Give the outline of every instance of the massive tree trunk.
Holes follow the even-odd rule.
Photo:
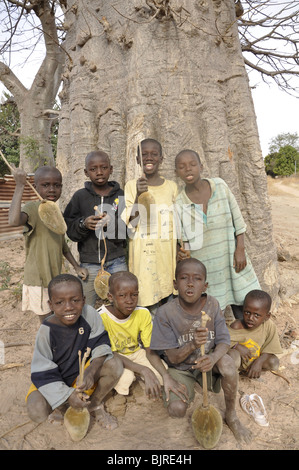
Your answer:
[[[108,152],[114,166],[113,177],[122,184],[139,173],[135,161],[137,143],[141,138],[152,137],[160,140],[164,151],[164,161],[160,171],[169,178],[174,178],[174,156],[184,148],[196,149],[201,156],[204,166],[204,176],[219,176],[225,180],[237,198],[247,224],[247,248],[263,288],[276,297],[278,288],[276,253],[273,241],[270,205],[267,194],[266,176],[261,152],[254,108],[239,41],[233,0],[199,0],[191,2],[184,0],[154,1],[146,0],[125,1],[97,0],[77,2],[69,0],[66,21],[68,30],[65,47],[72,58],[72,63],[65,72],[64,88],[61,95],[62,103],[57,164],[63,173],[64,181],[63,206],[67,203],[72,193],[84,184],[84,158],[88,152],[98,148]]]

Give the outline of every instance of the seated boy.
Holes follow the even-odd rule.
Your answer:
[[[152,330],[152,322],[151,315],[148,309],[143,307],[137,307],[138,297],[138,281],[136,276],[130,272],[125,271],[112,274],[109,280],[109,291],[108,298],[112,305],[102,305],[98,310],[100,314],[105,328],[108,332],[111,343],[111,347],[116,356],[120,357],[123,363],[124,369],[122,376],[118,382],[114,387],[117,392],[122,395],[128,395],[130,386],[135,379],[135,374],[139,375],[144,380],[146,395],[150,398],[158,399],[161,395],[161,386],[164,385],[168,395],[170,389],[177,393],[181,394],[184,390],[180,385],[173,381],[167,372],[167,368],[163,364],[159,356],[149,348]],[[140,346],[139,341],[140,340],[143,347]]]
[[[204,293],[207,287],[205,266],[194,257],[180,261],[177,266],[174,286],[178,291],[178,297],[159,308],[154,320],[151,344],[151,349],[159,350],[169,367],[168,371],[172,377],[186,386],[188,391],[188,401],[184,402],[177,395],[171,394],[167,405],[169,416],[181,418],[185,416],[189,403],[193,400],[195,383],[201,381],[202,372],[207,372],[208,389],[216,392],[220,390],[220,382],[223,390],[226,405],[225,418],[227,424],[238,440],[250,441],[251,432],[243,427],[237,417],[235,409],[238,381],[238,375],[233,359],[226,354],[230,346],[230,337],[218,301],[213,297]],[[210,317],[205,329],[201,327],[202,310]],[[205,355],[201,356],[199,347],[205,343]]]
[[[26,397],[28,414],[33,421],[42,422],[55,410],[57,415],[57,408],[64,404],[77,408],[89,406],[91,411],[95,411],[96,419],[99,423],[110,429],[114,428],[117,424],[113,418],[104,410],[103,399],[114,386],[121,375],[123,369],[121,361],[112,354],[108,335],[104,328],[100,317],[94,308],[84,304],[85,300],[80,279],[70,274],[62,274],[53,278],[48,287],[49,305],[53,313],[40,327],[37,335],[31,368],[31,376],[32,384]],[[79,364],[78,353],[80,349],[83,357],[87,347],[91,349],[90,356],[85,372],[82,386],[75,388],[76,379],[79,375]],[[84,396],[93,394],[90,401],[80,399],[85,390]]]
[[[271,298],[268,293],[261,290],[253,290],[246,295],[244,300],[243,313],[243,320],[237,319],[230,325],[229,330],[231,341],[231,348],[228,354],[234,358],[241,371],[246,373],[249,378],[259,378],[262,370],[277,370],[279,366],[279,360],[276,355],[282,352],[276,327],[270,318],[271,314],[270,310],[272,302]]]

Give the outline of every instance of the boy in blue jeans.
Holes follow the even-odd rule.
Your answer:
[[[84,294],[86,298],[86,303],[95,307],[97,295],[94,289],[94,281],[101,266],[101,260],[105,255],[104,235],[107,247],[107,254],[104,269],[110,273],[127,270],[125,258],[126,234],[126,227],[120,216],[124,206],[124,193],[117,181],[108,181],[113,170],[109,157],[105,152],[97,150],[89,153],[85,160],[85,175],[91,180],[85,183],[85,187],[75,192],[65,210],[64,215],[67,226],[67,235],[72,241],[77,242],[81,265],[88,269],[89,275],[83,283]],[[95,207],[99,207],[99,215],[95,215]]]

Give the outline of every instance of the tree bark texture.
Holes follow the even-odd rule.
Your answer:
[[[65,69],[63,89],[61,93],[62,107],[60,120],[57,164],[63,174],[64,186],[62,206],[67,203],[72,193],[84,184],[84,159],[89,150],[102,149],[110,155],[114,167],[113,178],[123,186],[128,179],[139,176],[135,158],[138,142],[145,137],[153,137],[161,142],[165,156],[160,172],[168,178],[175,179],[174,158],[179,151],[185,148],[194,149],[199,153],[204,167],[204,176],[223,178],[235,195],[247,224],[247,249],[263,288],[276,298],[279,285],[265,170],[259,140],[255,112],[239,41],[233,0],[199,0],[190,2],[186,0],[152,1],[139,0],[129,1],[93,0],[89,1],[69,1],[66,16],[67,37],[64,46],[71,58]]]

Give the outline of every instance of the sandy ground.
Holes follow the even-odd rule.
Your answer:
[[[30,365],[36,333],[40,322],[32,312],[22,313],[20,306],[20,291],[24,258],[23,239],[15,239],[0,242],[0,276],[1,280],[0,301],[0,339],[5,345],[4,351],[0,348],[0,421],[0,450],[128,450],[130,455],[134,455],[134,451],[183,451],[184,455],[201,449],[193,434],[190,420],[193,410],[203,402],[200,388],[196,394],[195,400],[184,419],[178,420],[169,418],[161,401],[151,402],[145,397],[141,386],[137,381],[126,403],[112,396],[107,402],[107,408],[118,418],[119,426],[115,431],[105,431],[92,421],[87,436],[79,443],[72,442],[64,426],[60,424],[51,424],[47,422],[37,425],[28,419],[24,398],[30,384]],[[296,338],[299,339],[299,278],[298,274],[299,262],[299,221],[298,217],[299,201],[299,179],[285,179],[281,180],[269,180],[269,192],[273,209],[273,219],[275,238],[279,254],[279,271],[281,279],[281,303],[274,315],[283,348],[280,371],[290,383],[270,372],[264,373],[260,379],[252,380],[240,376],[238,399],[242,393],[256,393],[262,397],[269,416],[270,427],[260,427],[245,414],[238,404],[237,413],[242,423],[253,431],[254,438],[249,446],[237,442],[228,427],[224,423],[222,435],[214,450],[294,450],[299,448],[299,429],[298,425],[299,403],[299,341],[296,346]],[[224,415],[225,408],[223,393],[216,395],[209,393],[209,401]]]

